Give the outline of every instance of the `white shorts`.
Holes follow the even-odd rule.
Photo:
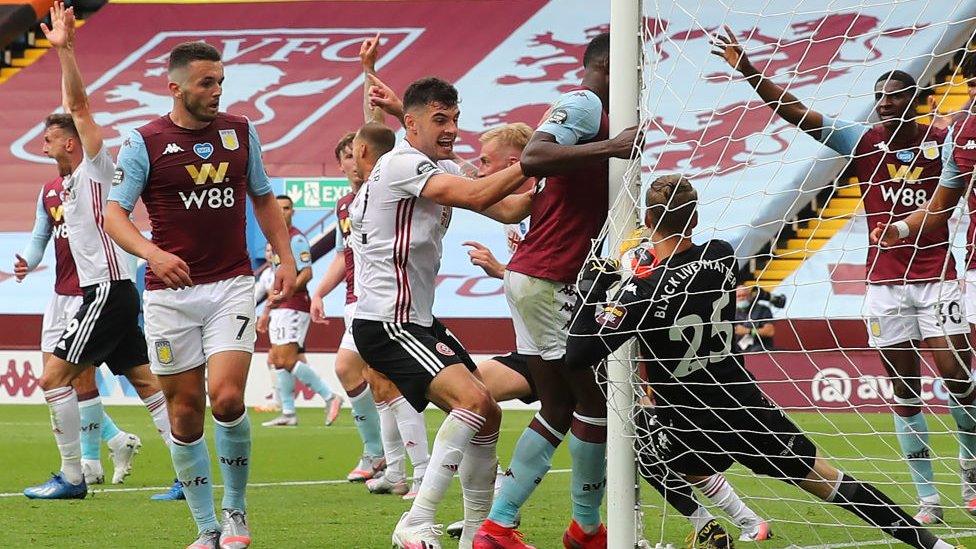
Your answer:
[[[896,285],[867,285],[863,313],[868,328],[869,344],[873,347],[886,347],[905,342],[961,334],[968,334],[970,330],[966,318],[966,313],[959,281]]]
[[[352,332],[352,324],[356,308],[356,302],[354,302],[345,304],[344,313],[344,319],[345,325],[343,335],[338,348],[349,350],[358,354],[359,352],[354,340]]]
[[[294,343],[303,348],[310,321],[310,314],[306,312],[283,308],[270,310],[269,331],[269,337],[271,344],[276,346]]]
[[[965,274],[965,283],[963,291],[965,299],[964,298],[967,319],[969,323],[976,324],[976,270],[968,270]]]
[[[234,278],[190,287],[181,290],[163,289],[146,291],[143,298],[146,337],[152,372],[158,375],[172,375],[200,366],[213,354],[224,351],[235,350],[253,353],[255,341],[254,276],[239,276]]]
[[[528,276],[524,274],[505,270],[504,289],[512,314],[518,353],[530,356],[538,356],[547,361],[561,359],[565,354],[569,325],[576,299],[576,294],[574,285]]]
[[[71,319],[74,318],[83,300],[83,296],[70,296],[55,294],[49,302],[42,321],[41,344],[41,351],[45,353],[53,353],[67,326]]]

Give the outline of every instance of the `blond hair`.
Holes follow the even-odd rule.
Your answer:
[[[649,227],[662,236],[684,235],[690,227],[695,214],[698,197],[697,192],[688,179],[679,174],[671,174],[657,178],[649,187],[646,192],[645,201],[647,212],[653,221],[653,227],[649,223]]]
[[[488,130],[481,134],[479,141],[483,144],[493,141],[497,141],[501,146],[508,146],[520,151],[524,149],[532,135],[533,131],[531,127],[526,124],[521,122],[517,122],[495,127]]]

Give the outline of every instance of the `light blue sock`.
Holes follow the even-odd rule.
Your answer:
[[[373,395],[365,380],[362,385],[348,392],[350,398],[354,421],[360,436],[363,442],[364,454],[374,457],[383,456],[383,451],[379,416]]]
[[[976,405],[972,402],[963,406],[960,402],[972,401],[972,394],[974,390],[974,384],[970,380],[970,385],[964,392],[957,394],[949,391],[950,396],[949,401],[950,412],[955,421],[959,431],[958,438],[960,446],[959,457],[961,466],[966,469],[976,468]]]
[[[109,441],[121,432],[111,417],[108,415],[103,406],[103,412],[102,423],[100,432],[101,440],[107,443]]]
[[[249,463],[251,456],[251,435],[250,422],[246,412],[232,422],[222,422],[215,419],[216,426],[214,435],[219,464],[222,475],[224,487],[224,492],[221,508],[226,509],[237,509],[245,512],[245,495],[249,472]]]
[[[202,436],[198,440],[188,443],[173,439],[170,449],[176,475],[182,486],[186,500],[199,532],[220,529],[216,516],[213,501],[213,482],[209,454],[205,440]]]
[[[530,423],[529,427],[525,429],[517,442],[509,467],[502,482],[501,488],[494,501],[488,518],[501,526],[513,527],[521,508],[550,469],[553,455],[564,435],[549,426],[541,416],[537,414]]]
[[[910,410],[902,410],[903,413],[917,410],[916,414],[905,416],[894,413],[894,420],[896,435],[901,449],[909,468],[910,473],[920,499],[927,500],[937,500],[938,492],[934,484],[933,468],[928,441],[929,433],[926,421],[920,407],[922,403],[920,399],[902,399],[895,397],[896,404]]]
[[[96,461],[100,460],[101,431],[102,431],[101,424],[104,411],[100,398],[96,396],[95,398],[79,402],[79,406],[81,430],[80,436],[81,448],[81,458],[84,460],[92,460]]]
[[[283,414],[288,415],[295,415],[295,378],[290,371],[282,369],[275,369],[278,382],[278,394],[282,407]]]
[[[574,413],[568,444],[572,462],[572,472],[571,489],[573,517],[586,533],[591,533],[601,524],[600,509],[606,488],[606,418],[597,418],[587,417]]]
[[[303,362],[299,361],[295,365],[292,371],[293,376],[327,401],[333,397],[333,393],[328,386],[309,365]]]

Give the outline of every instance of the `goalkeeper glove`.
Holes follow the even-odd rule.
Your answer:
[[[619,262],[611,258],[592,258],[585,264],[581,273],[579,282],[577,287],[580,293],[584,297],[588,295],[595,289],[605,292],[615,283],[621,279],[619,272]]]

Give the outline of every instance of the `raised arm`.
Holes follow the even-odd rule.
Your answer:
[[[383,109],[376,105],[372,105],[370,101],[370,90],[373,84],[368,75],[376,75],[376,69],[375,65],[379,49],[380,33],[377,33],[373,38],[367,39],[362,43],[359,54],[364,74],[364,102],[363,106],[364,112],[364,121],[367,123],[372,121],[385,124],[385,115]]]
[[[404,113],[402,100],[397,96],[395,92],[374,74],[367,74],[367,80],[369,84],[367,101],[371,107],[377,107],[398,119],[404,125]]]
[[[79,135],[86,157],[93,158],[102,150],[103,140],[101,128],[95,122],[91,112],[86,91],[74,53],[75,20],[73,8],[65,9],[63,3],[59,1],[50,10],[51,28],[42,22],[41,28],[46,37],[57,51],[62,71],[63,105],[72,118]]]
[[[726,36],[715,35],[712,39],[713,54],[723,59],[735,70],[744,76],[746,81],[754,88],[759,96],[779,115],[788,122],[819,140],[824,118],[821,113],[809,109],[792,94],[762,74],[750,61],[730,28],[725,26]]]

